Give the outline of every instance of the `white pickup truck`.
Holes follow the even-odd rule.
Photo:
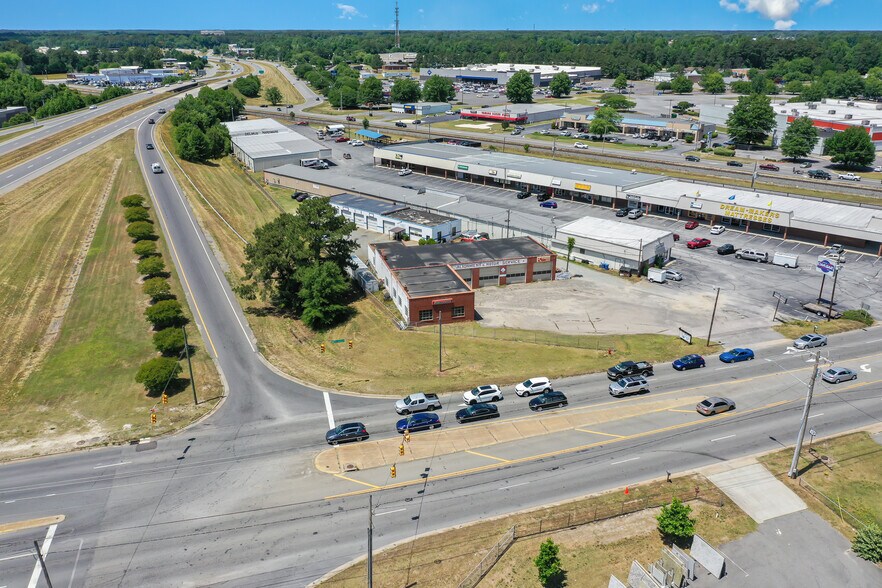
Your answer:
[[[432,410],[440,410],[442,406],[437,394],[414,393],[400,400],[396,401],[395,406],[396,412],[401,415],[407,415],[416,412]]]
[[[843,174],[838,174],[838,179],[842,180],[855,181],[861,181],[861,176],[855,174],[850,172]]]

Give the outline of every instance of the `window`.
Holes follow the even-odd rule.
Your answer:
[[[483,281],[498,280],[499,276],[497,275],[493,275],[489,276],[480,276],[479,280],[483,282]]]
[[[464,306],[454,306],[452,310],[452,317],[455,318],[460,318],[465,316],[465,310]]]
[[[419,320],[422,321],[429,321],[433,319],[433,312],[430,308],[429,310],[423,310],[419,311]]]
[[[780,226],[772,224],[763,224],[762,228],[766,231],[778,233],[782,232]]]
[[[533,274],[533,278],[536,279],[537,277],[550,275],[552,273],[551,270],[544,270],[542,271],[534,271]]]
[[[506,275],[509,280],[514,279],[520,278],[524,278],[526,274],[522,272],[523,273],[511,273]]]

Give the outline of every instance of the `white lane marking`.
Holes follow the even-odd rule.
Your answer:
[[[323,393],[325,406],[329,425],[329,429],[334,429],[336,425],[333,415],[329,393],[325,391]]]
[[[818,413],[820,414],[811,415],[807,418],[809,419],[819,417],[824,415],[826,413]]]
[[[52,524],[49,528],[46,536],[40,548],[40,552],[44,560],[46,559],[56,530],[58,526],[57,524]],[[42,574],[42,569],[38,560],[35,564],[28,586],[28,588],[36,588],[37,583]]]
[[[632,461],[638,460],[641,458],[637,457],[633,457],[635,458],[631,458],[624,460],[616,462],[613,462],[609,465],[617,465]]]
[[[115,467],[123,465],[129,464],[132,462],[130,461],[124,461],[126,462],[121,462],[113,464],[99,465],[94,467],[93,469],[101,469],[111,467]]]
[[[0,562],[28,557],[33,558],[35,553],[28,551],[27,552],[15,555],[8,556],[6,557],[0,558]]]
[[[5,503],[3,504],[11,504],[16,502],[16,500],[8,500],[3,502]]]
[[[718,371],[733,368],[738,366],[734,363],[728,365],[719,367],[714,369],[714,371]]]
[[[81,552],[84,541],[83,539],[79,539],[79,546],[77,551],[77,555],[74,563],[70,581],[69,580],[68,588],[72,588],[76,572],[77,567]]]
[[[26,169],[28,169],[32,168],[34,164],[29,164],[31,165],[28,165]]]
[[[13,177],[14,174],[10,174],[6,176],[7,179]]]
[[[733,434],[731,435],[730,435],[718,438],[712,439],[711,438],[711,442],[714,442],[723,440],[735,437],[736,435],[737,434]]]
[[[48,494],[43,497],[52,497],[57,495],[54,493],[50,494]]]
[[[529,484],[529,482],[524,482],[516,484],[513,485],[505,486],[498,488],[498,490],[504,490],[521,486]]]
[[[394,513],[401,512],[406,510],[406,508],[400,508],[393,510],[387,511],[380,513],[375,513],[374,517],[375,516],[380,517],[378,516],[383,516]]]

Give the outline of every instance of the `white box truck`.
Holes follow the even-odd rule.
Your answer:
[[[787,253],[775,252],[772,260],[772,264],[782,266],[786,268],[794,268],[798,267],[798,255],[794,254]]]
[[[656,283],[665,283],[666,279],[665,270],[658,268],[649,268],[647,275],[649,281]]]

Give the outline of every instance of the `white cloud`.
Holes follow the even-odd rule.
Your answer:
[[[797,22],[793,20],[777,20],[774,24],[774,29],[780,31],[787,31],[791,29]]]
[[[816,0],[814,7],[817,8],[823,7],[832,4],[833,0]]]
[[[789,18],[800,9],[801,0],[720,0],[719,5],[724,9],[735,12],[757,13],[770,20],[775,21],[775,29],[780,30],[788,30],[797,23]],[[829,4],[833,0],[815,0],[816,6]]]
[[[727,10],[734,12],[740,12],[740,7],[737,3],[726,0],[720,0],[720,6]]]
[[[600,5],[595,2],[588,4],[582,4],[581,9],[584,12],[591,14],[595,13],[600,9]]]
[[[355,6],[339,3],[335,6],[341,11],[337,18],[342,19],[350,20],[356,16],[363,16]]]

